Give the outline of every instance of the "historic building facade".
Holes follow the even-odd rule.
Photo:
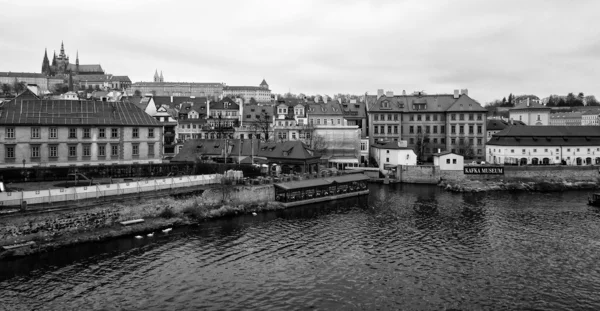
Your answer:
[[[87,101],[49,100],[20,100],[6,103],[0,108],[0,167],[63,166],[150,163],[162,163],[162,125],[143,111],[133,103],[116,103]]]
[[[509,109],[509,115],[510,119],[517,121],[522,121],[525,125],[534,126],[544,126],[550,124],[550,114],[551,108],[542,105],[535,101],[532,101],[529,97],[526,100],[517,105],[513,108]]]
[[[390,91],[384,96],[382,90],[376,100],[371,101],[368,105],[369,140],[372,146],[375,142],[397,141],[406,140],[409,147],[414,149],[417,154],[421,156],[420,161],[432,161],[434,153],[441,149],[463,154],[468,157],[476,159],[484,159],[486,136],[486,110],[477,102],[468,96],[468,90],[455,90],[454,94],[442,94],[430,95],[419,92],[409,95],[394,96]]]
[[[494,134],[486,146],[487,162],[494,164],[533,165],[550,165],[554,164],[573,165],[600,165],[600,127],[596,126],[547,126],[541,127],[519,126],[517,127],[508,127],[504,130]]]
[[[61,42],[61,48],[58,57],[55,52],[51,64],[47,54],[47,50],[45,51],[43,61],[41,73],[48,76],[67,76],[71,74],[75,76],[80,75],[102,75],[105,73],[100,64],[79,64],[78,51],[76,55],[76,60],[74,64],[70,62],[69,56],[65,53],[64,44]]]
[[[263,79],[258,87],[254,86],[223,86],[223,96],[235,97],[239,97],[243,99],[245,103],[249,103],[253,99],[259,103],[266,103],[272,101],[271,91],[267,82]]]

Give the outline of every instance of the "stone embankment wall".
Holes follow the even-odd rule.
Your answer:
[[[39,214],[23,215],[16,214],[0,217],[0,241],[15,240],[19,237],[31,235],[48,236],[83,230],[91,230],[108,226],[123,221],[142,218],[159,217],[167,208],[176,213],[181,213],[190,206],[177,203],[177,200],[169,199],[151,199],[141,202],[136,202],[117,204],[112,204],[95,207],[52,212]],[[197,204],[206,205],[221,205],[223,198],[223,188],[227,204],[243,204],[266,203],[274,200],[274,185],[258,185],[256,186],[228,186],[224,187],[216,186],[203,192],[201,196],[196,197]]]
[[[570,181],[597,181],[600,177],[600,166],[594,166],[504,166],[504,175],[465,175],[462,170],[458,171],[453,171],[439,170],[439,167],[431,166],[398,166],[396,178],[403,183],[417,183],[436,184],[443,180],[460,182],[461,181],[478,180],[482,181],[489,180],[499,180],[510,181],[524,179],[538,179],[541,181],[559,181],[563,180]]]

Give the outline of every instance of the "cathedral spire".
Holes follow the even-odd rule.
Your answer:
[[[47,47],[45,50],[42,67],[42,74],[50,75],[50,65],[49,60],[47,54]]]
[[[157,69],[155,69],[154,82],[159,82],[159,78]]]
[[[77,49],[76,56],[76,65],[79,65],[78,52],[78,51]]]
[[[61,45],[60,56],[64,56],[65,54],[64,48],[64,44],[62,40],[61,42]]]
[[[161,69],[160,78],[160,82],[164,82],[164,79],[163,74]]]

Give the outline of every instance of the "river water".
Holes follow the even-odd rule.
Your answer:
[[[17,310],[117,310],[224,310],[381,309],[441,310],[448,309],[537,309],[570,310],[600,309],[600,209],[589,207],[585,204],[587,192],[571,192],[543,194],[497,192],[493,193],[463,194],[448,193],[434,186],[412,185],[370,185],[370,196],[264,213],[206,222],[190,227],[176,229],[166,235],[159,231],[151,238],[126,237],[109,241],[66,248],[51,253],[0,262],[0,309]]]

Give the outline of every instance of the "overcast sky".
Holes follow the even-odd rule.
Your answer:
[[[134,81],[152,81],[155,69],[162,70],[166,81],[223,82],[229,85],[258,85],[264,77],[274,93],[333,94],[337,93],[374,94],[379,88],[396,92],[422,90],[428,93],[451,93],[453,89],[468,88],[470,96],[483,103],[513,94],[534,94],[540,97],[571,92],[600,95],[600,1],[421,1],[341,1],[247,1],[164,1],[160,0],[130,1],[111,0],[95,1],[0,1],[0,36],[1,48],[0,71],[40,72],[45,47],[50,55],[60,49],[61,39],[73,63],[78,49],[81,64],[101,64],[107,73],[127,75]]]

